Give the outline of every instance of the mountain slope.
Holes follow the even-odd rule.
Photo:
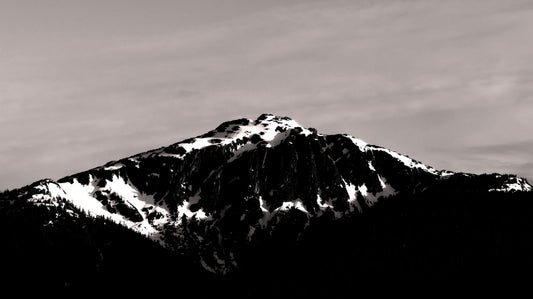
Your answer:
[[[81,214],[90,218],[100,218],[117,223],[154,241],[165,249],[186,257],[210,272],[229,275],[252,264],[249,253],[260,251],[272,244],[296,244],[298,240],[313,240],[319,237],[305,237],[336,223],[344,223],[348,227],[375,210],[381,201],[394,202],[395,198],[421,198],[453,193],[455,197],[499,196],[503,194],[524,193],[531,194],[532,187],[524,179],[511,175],[489,174],[477,175],[437,170],[420,162],[390,150],[369,144],[345,134],[331,135],[318,134],[316,130],[303,128],[290,118],[264,114],[255,120],[243,119],[226,122],[206,134],[168,146],[129,157],[55,181],[47,179],[11,192],[3,202],[4,210],[19,202],[49,210],[62,211],[63,217],[79,218]],[[52,216],[49,221],[53,224],[56,219]]]

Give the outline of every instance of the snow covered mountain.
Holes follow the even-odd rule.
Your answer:
[[[284,231],[294,232],[291,238],[295,240],[319,219],[341,220],[359,215],[372,207],[382,199],[450,190],[466,193],[507,193],[532,191],[532,187],[525,179],[510,175],[493,174],[477,175],[438,170],[399,153],[367,143],[346,134],[330,135],[319,134],[315,129],[303,127],[290,118],[264,114],[255,120],[241,119],[226,122],[208,133],[161,148],[142,153],[54,181],[49,179],[39,181],[16,191],[16,201],[24,201],[35,206],[61,208],[76,217],[77,210],[91,217],[102,217],[122,225],[151,239],[167,249],[189,255],[206,270],[219,274],[230,274],[240,267],[241,258],[249,247]]]

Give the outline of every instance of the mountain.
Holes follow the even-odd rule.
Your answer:
[[[250,286],[257,283],[272,290],[286,290],[287,286],[279,279],[333,283],[356,277],[363,279],[374,273],[384,278],[393,275],[413,279],[428,278],[428,270],[437,278],[459,277],[485,269],[479,257],[493,257],[501,269],[507,269],[509,256],[532,259],[527,250],[532,243],[526,232],[533,232],[532,186],[523,178],[505,174],[476,175],[435,169],[409,157],[381,147],[369,144],[346,134],[326,135],[300,125],[290,118],[264,114],[255,120],[241,119],[225,122],[206,134],[119,160],[57,180],[45,179],[22,188],[3,193],[0,205],[3,238],[8,241],[2,256],[13,256],[12,271],[19,271],[23,262],[30,271],[58,268],[57,273],[44,284],[69,289],[94,284],[108,287],[131,285],[131,279],[118,278],[128,274],[167,271],[169,276],[153,278],[170,284],[178,277],[186,285],[224,282],[225,288],[244,280]],[[506,233],[518,234],[519,241],[506,244]],[[41,249],[37,257],[28,259],[36,248]],[[72,269],[66,264],[73,262],[80,267]],[[261,282],[252,282],[250,276],[260,278]],[[241,295],[253,292],[249,287]],[[307,291],[293,285],[300,293]],[[519,233],[509,228],[520,227]]]

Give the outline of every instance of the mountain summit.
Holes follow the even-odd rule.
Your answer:
[[[164,248],[188,257],[207,271],[218,274],[230,274],[240,269],[249,249],[273,238],[282,238],[286,242],[297,242],[310,230],[324,222],[333,223],[356,219],[369,211],[382,200],[393,201],[399,197],[446,193],[465,194],[509,194],[532,191],[532,186],[524,179],[512,175],[492,174],[476,175],[435,169],[409,157],[385,148],[369,144],[346,134],[324,135],[311,128],[304,128],[290,118],[264,114],[255,119],[241,119],[225,122],[212,131],[171,145],[118,160],[56,181],[45,179],[6,194],[3,203],[4,211],[21,201],[30,206],[63,211],[50,215],[46,220],[51,226],[58,221],[57,217],[78,217],[101,218],[111,221],[154,241]]]

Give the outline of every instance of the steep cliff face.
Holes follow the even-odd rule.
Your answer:
[[[192,257],[207,270],[216,273],[229,273],[238,268],[241,258],[249,247],[264,242],[276,234],[287,234],[287,238],[295,240],[319,219],[336,220],[359,215],[382,199],[393,196],[452,190],[463,192],[498,192],[531,191],[531,187],[524,179],[509,175],[496,174],[480,176],[436,170],[408,157],[387,149],[368,144],[349,135],[323,135],[312,129],[303,128],[290,118],[264,114],[255,120],[241,119],[224,123],[206,134],[165,147],[107,163],[102,166],[55,181],[43,180],[20,190],[17,197],[37,205],[60,206],[67,202],[90,216],[102,216],[151,238],[165,247]]]

